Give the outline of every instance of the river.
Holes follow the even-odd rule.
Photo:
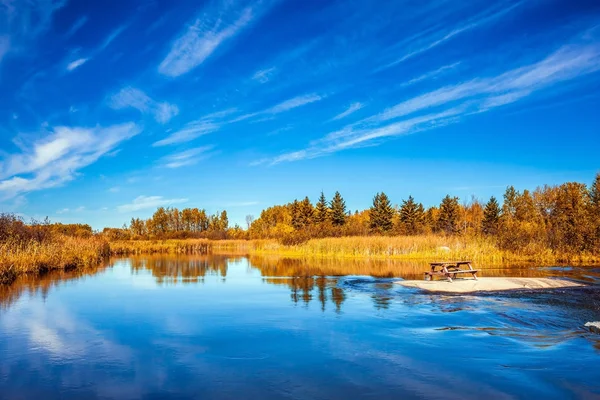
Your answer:
[[[422,278],[423,264],[348,261],[304,262],[296,260],[219,255],[201,256],[152,256],[116,259],[100,269],[19,278],[13,285],[0,287],[0,399],[243,399],[384,399],[437,398],[441,399],[600,398],[600,335],[584,325],[589,321],[600,321],[600,267],[506,267],[483,270],[482,276],[561,276],[590,284],[585,288],[539,292],[500,293],[483,295],[430,295],[392,283],[399,278]]]

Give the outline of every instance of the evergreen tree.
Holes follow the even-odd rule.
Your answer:
[[[226,211],[224,209],[220,214],[219,220],[219,224],[220,230],[224,231],[228,229],[228,216]]]
[[[290,206],[291,222],[292,227],[297,230],[301,228],[300,215],[300,204],[298,200],[294,200],[291,204]]]
[[[486,205],[484,211],[484,217],[482,223],[482,232],[487,235],[493,235],[497,234],[499,226],[500,214],[500,208],[496,199],[493,195]]]
[[[323,192],[322,191],[315,208],[314,221],[319,224],[326,223],[329,219],[329,210],[327,205],[327,201]]]
[[[405,230],[406,234],[411,235],[417,234],[422,228],[423,221],[424,217],[424,209],[422,204],[415,202],[413,197],[409,195],[408,200],[404,200],[400,208],[400,220]]]
[[[346,214],[346,207],[345,202],[342,197],[337,190],[331,202],[330,206],[331,220],[333,225],[340,226],[345,224],[347,215]]]
[[[458,230],[458,223],[460,216],[460,206],[457,197],[450,197],[448,194],[442,201],[440,205],[440,212],[437,223],[437,227],[439,230],[449,234],[455,234]]]
[[[371,229],[380,232],[389,232],[393,227],[393,223],[394,209],[393,209],[389,199],[385,193],[381,192],[376,194],[373,200],[373,204],[369,212]]]
[[[308,197],[305,197],[299,204],[298,215],[300,228],[305,228],[309,226],[313,223],[314,208]]]

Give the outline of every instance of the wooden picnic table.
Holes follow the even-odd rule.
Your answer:
[[[451,282],[459,274],[465,274],[470,273],[476,281],[477,279],[477,275],[478,270],[473,269],[471,261],[451,261],[449,262],[434,262],[430,263],[431,269],[432,270],[424,272],[426,280],[431,280],[435,276],[444,276],[447,280]],[[465,265],[469,269],[461,269],[461,265],[463,268]]]

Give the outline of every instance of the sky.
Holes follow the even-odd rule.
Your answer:
[[[245,224],[245,215],[259,216],[261,209],[308,196],[315,202],[322,190],[329,199],[339,190],[351,210],[368,208],[376,192],[384,191],[396,205],[411,195],[426,206],[436,205],[447,193],[463,200],[501,197],[508,184],[522,190],[571,181],[590,183],[600,168],[600,3],[595,0],[466,1],[274,0],[156,1],[0,0],[0,212],[16,212],[27,220],[46,218],[62,223],[88,223],[96,229],[124,224],[133,217],[148,218],[158,206],[203,208],[212,213],[226,208],[231,223]]]

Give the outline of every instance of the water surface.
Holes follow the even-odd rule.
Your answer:
[[[286,259],[213,256],[176,257],[159,256],[115,260],[98,270],[20,278],[12,287],[0,287],[0,399],[96,399],[277,398],[300,399],[399,398],[600,398],[600,335],[583,326],[587,321],[600,321],[600,267],[505,267],[484,270],[482,276],[562,276],[590,284],[582,289],[461,296],[432,295],[392,284],[397,278],[421,278],[425,265],[387,262],[304,262]],[[362,276],[369,273],[380,277]]]

